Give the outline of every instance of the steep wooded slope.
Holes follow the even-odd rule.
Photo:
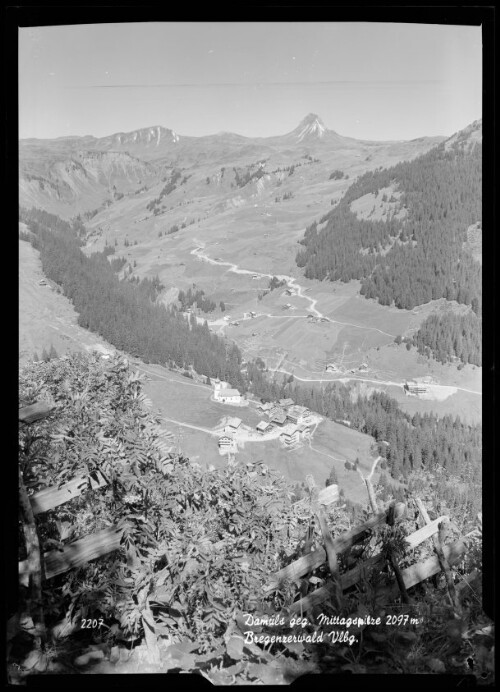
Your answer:
[[[476,129],[462,137],[456,135],[413,161],[401,163],[391,168],[367,173],[353,184],[336,207],[322,221],[327,221],[326,226],[318,232],[316,225],[309,227],[302,242],[304,247],[297,255],[297,264],[304,268],[307,278],[338,280],[362,279],[361,293],[368,298],[378,298],[380,303],[408,309],[441,297],[471,306],[478,313],[481,308],[481,289],[480,266],[464,248],[468,227],[481,220],[482,147]],[[353,210],[353,202],[370,195],[376,199],[381,188],[394,191],[383,195],[383,202],[388,204],[381,219],[360,218]]]

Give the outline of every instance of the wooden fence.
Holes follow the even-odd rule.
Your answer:
[[[69,570],[83,565],[90,560],[97,558],[119,548],[122,532],[117,526],[112,526],[70,543],[61,550],[55,550],[47,552],[43,555],[43,579],[50,579]],[[29,497],[33,514],[37,515],[50,510],[73,499],[90,490],[98,489],[107,485],[107,481],[99,471],[87,477],[78,477],[63,485],[51,487],[38,492]],[[29,559],[19,563],[19,574],[21,583],[27,586],[29,577]]]
[[[397,596],[399,591],[403,601],[409,602],[407,590],[421,582],[441,572],[445,574],[450,601],[455,609],[460,610],[450,567],[462,559],[467,549],[467,540],[477,533],[477,528],[449,545],[443,545],[442,538],[446,526],[450,521],[449,516],[443,516],[431,521],[421,500],[417,498],[416,501],[424,526],[405,537],[406,550],[414,549],[428,539],[433,540],[435,554],[400,571],[397,562],[397,556],[381,552],[361,561],[353,568],[342,574],[338,571],[338,555],[344,553],[356,544],[367,538],[376,529],[387,523],[391,525],[397,524],[404,517],[405,507],[400,503],[391,502],[385,508],[360,525],[333,538],[327,526],[323,509],[320,503],[321,493],[314,498],[314,481],[308,477],[313,509],[316,515],[323,537],[326,549],[320,548],[304,555],[274,574],[269,583],[263,588],[266,594],[278,589],[286,582],[295,582],[327,562],[330,569],[331,579],[327,585],[320,587],[292,604],[291,611],[295,613],[301,613],[329,599],[338,599],[373,569],[381,570],[388,561],[395,573],[396,583],[392,586],[385,589],[388,600]],[[373,508],[377,508],[373,494],[368,486],[369,497]]]
[[[30,577],[36,581],[38,572],[40,581],[52,578],[69,570],[83,565],[90,560],[97,558],[119,548],[123,531],[114,525],[68,544],[61,550],[48,551],[41,557],[35,522],[35,516],[48,511],[77,497],[90,490],[94,490],[107,486],[107,481],[101,472],[97,471],[86,477],[80,476],[60,486],[54,486],[40,491],[30,496],[27,495],[22,478],[20,473],[20,498],[24,516],[27,556],[26,560],[19,562],[19,576],[21,585],[29,586]],[[54,408],[39,402],[30,406],[19,408],[19,422],[29,424],[49,416]]]
[[[65,572],[84,565],[89,561],[105,555],[120,547],[123,530],[116,525],[111,526],[72,542],[61,549],[49,551],[39,556],[39,565],[34,564],[33,557],[39,550],[34,517],[69,501],[90,490],[95,490],[106,486],[108,482],[100,471],[96,471],[85,477],[81,475],[60,486],[55,486],[44,489],[28,497],[21,476],[19,481],[21,497],[24,501],[25,525],[32,527],[27,542],[28,559],[19,562],[19,571],[20,583],[25,586],[29,585],[30,574],[39,569],[41,580],[48,580]],[[25,424],[29,424],[47,417],[54,411],[53,407],[42,402],[36,403],[19,409],[19,421]]]

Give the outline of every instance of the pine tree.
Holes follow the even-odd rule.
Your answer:
[[[325,486],[328,487],[331,485],[338,485],[338,479],[336,471],[334,466],[332,466],[332,468],[330,472],[329,477],[326,479]]]

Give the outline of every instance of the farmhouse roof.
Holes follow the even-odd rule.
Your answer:
[[[236,417],[233,417],[228,419],[227,425],[234,428],[238,428],[241,424],[242,423],[241,419],[240,419]]]
[[[236,389],[235,389],[226,388],[221,390],[220,395],[220,396],[225,397],[231,397],[240,396],[240,392]]]
[[[298,428],[296,426],[292,426],[287,430],[282,433],[282,436],[290,437],[299,432]]]
[[[286,419],[286,415],[285,412],[281,411],[273,415],[272,419],[271,420],[279,423],[283,423]]]
[[[308,410],[306,407],[298,405],[292,405],[288,410],[288,415],[299,417],[305,414]]]
[[[281,406],[292,406],[294,403],[292,399],[291,398],[287,398],[285,399],[280,399],[279,403],[280,403]]]
[[[256,428],[257,430],[262,431],[266,430],[269,427],[270,423],[266,421],[261,421],[257,424]]]

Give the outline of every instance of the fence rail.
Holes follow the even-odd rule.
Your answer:
[[[72,569],[83,566],[89,561],[107,554],[119,548],[123,531],[116,526],[112,526],[72,542],[65,546],[63,550],[54,550],[43,554],[44,574],[45,581]],[[29,575],[28,559],[19,563],[19,574],[21,583],[28,585]]]
[[[279,588],[285,582],[296,582],[301,578],[324,564],[328,564],[332,579],[325,585],[320,587],[292,604],[291,611],[297,613],[303,612],[330,599],[335,600],[374,569],[381,570],[386,562],[390,564],[396,576],[396,583],[392,586],[386,587],[385,591],[388,598],[396,596],[398,591],[405,602],[409,602],[407,590],[424,580],[441,572],[445,573],[450,600],[456,611],[459,607],[449,568],[463,557],[467,549],[467,539],[477,532],[475,530],[448,545],[442,545],[441,535],[444,528],[450,521],[449,516],[443,516],[431,521],[421,500],[417,498],[416,503],[424,523],[422,527],[405,537],[406,549],[411,551],[432,537],[435,555],[421,561],[404,569],[399,568],[395,555],[379,553],[359,562],[354,568],[342,574],[338,570],[337,555],[364,539],[371,532],[385,523],[393,525],[404,517],[404,506],[391,502],[385,509],[363,523],[333,539],[325,521],[325,517],[315,498],[318,494],[314,482],[309,476],[309,486],[311,506],[316,515],[327,550],[320,548],[297,559],[274,574],[269,582],[264,588],[264,593],[269,593]],[[373,497],[369,494],[370,504],[374,510],[378,509]]]
[[[77,497],[91,489],[94,490],[106,486],[108,482],[99,470],[86,477],[81,476],[70,481],[59,487],[55,486],[44,489],[34,494],[29,498],[35,515],[48,511]]]
[[[38,582],[52,578],[69,570],[82,566],[88,562],[111,552],[119,548],[123,531],[116,526],[109,527],[72,542],[60,550],[53,550],[41,555],[34,520],[36,516],[61,505],[91,490],[95,490],[107,486],[108,482],[100,471],[96,471],[86,476],[79,476],[62,485],[47,488],[28,496],[20,476],[20,493],[23,500],[26,526],[24,531],[28,531],[27,549],[28,555],[26,560],[19,562],[19,580],[25,586],[29,586],[31,576]],[[49,416],[54,411],[54,407],[44,402],[37,402],[31,405],[19,408],[19,421],[28,425]]]

